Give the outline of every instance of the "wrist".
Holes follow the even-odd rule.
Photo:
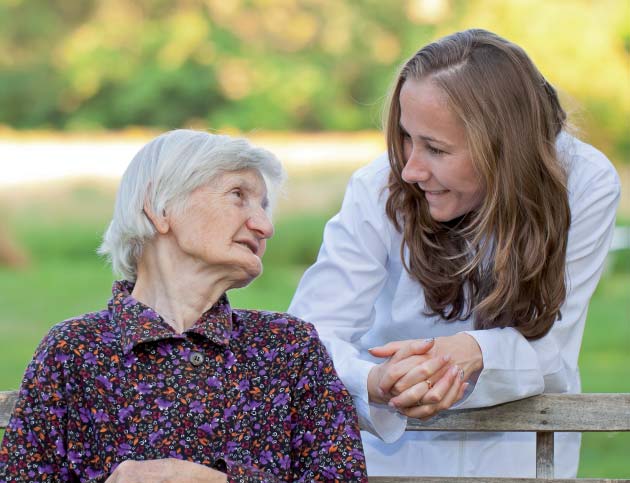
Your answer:
[[[455,335],[461,342],[461,344],[465,349],[462,360],[459,363],[460,367],[464,368],[467,376],[473,373],[481,371],[483,368],[483,355],[480,347],[475,338],[469,334],[462,332]]]

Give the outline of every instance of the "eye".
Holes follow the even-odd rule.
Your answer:
[[[435,147],[428,144],[427,145],[427,150],[432,154],[438,156],[436,155],[441,155],[446,154],[446,152],[440,149]]]
[[[231,189],[231,194],[237,198],[240,199],[244,198],[244,194],[241,188],[236,188],[232,190]]]

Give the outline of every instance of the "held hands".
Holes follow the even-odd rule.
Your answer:
[[[112,474],[108,478],[105,483],[135,483],[142,482],[165,483],[224,483],[228,480],[226,474],[202,465],[187,461],[172,458],[141,461],[127,460],[120,464]]]
[[[368,377],[368,391],[371,402],[387,403],[408,417],[427,419],[439,412],[450,407],[462,397],[468,385],[466,381],[470,375],[483,367],[481,351],[474,338],[464,333],[459,333],[452,336],[442,337],[435,340],[412,340],[396,341],[370,350],[371,355],[390,359],[372,368]]]

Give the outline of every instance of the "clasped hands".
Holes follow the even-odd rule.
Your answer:
[[[476,341],[472,336],[462,332],[455,335],[426,340],[421,339],[396,341],[368,350],[372,356],[388,359],[370,370],[368,378],[368,392],[370,401],[389,405],[405,416],[422,419],[428,419],[441,411],[449,408],[462,398],[468,385],[467,381],[472,374],[482,369],[483,361],[481,350]]]

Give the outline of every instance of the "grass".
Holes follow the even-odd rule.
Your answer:
[[[31,257],[30,266],[18,271],[0,267],[0,338],[3,342],[0,354],[0,389],[18,389],[23,371],[39,341],[53,324],[72,316],[104,307],[109,295],[113,278],[108,267],[95,253],[101,233],[107,222],[113,197],[111,189],[98,186],[74,186],[47,198],[42,196],[4,203],[9,208],[11,225],[18,239],[27,249]],[[282,206],[276,223],[276,235],[269,245],[263,275],[248,287],[229,293],[233,306],[276,310],[286,310],[302,272],[315,259],[321,240],[323,225],[335,210],[341,195],[338,188],[334,194],[327,191],[322,201],[318,186],[323,180],[319,178],[308,181],[298,180],[293,189],[300,194],[301,203],[296,212],[289,200]],[[630,378],[627,371],[630,366],[630,249],[611,256],[608,268],[591,302],[580,359],[584,392],[630,392]],[[579,477],[621,478],[630,476],[627,466],[627,456],[630,452],[630,433],[584,434]],[[348,176],[344,174],[335,178],[336,186],[341,187]]]

